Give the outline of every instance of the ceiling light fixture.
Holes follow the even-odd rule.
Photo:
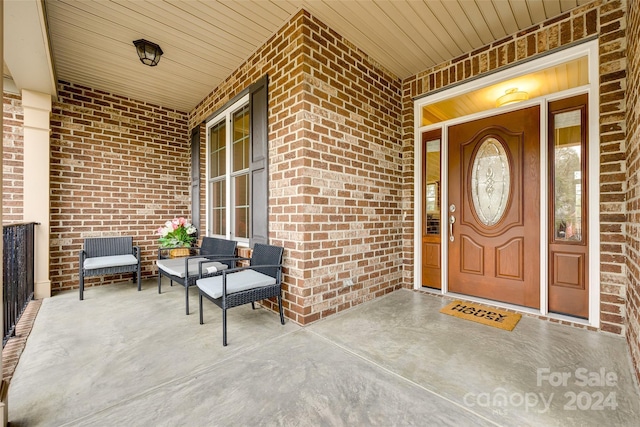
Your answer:
[[[158,63],[163,52],[159,45],[156,44],[143,39],[138,40],[132,41],[136,48],[140,61],[144,64],[150,66],[156,66]]]
[[[499,107],[510,104],[523,101],[529,99],[529,94],[524,91],[520,91],[516,88],[512,88],[506,90],[504,95],[500,96],[496,101],[496,106]]]

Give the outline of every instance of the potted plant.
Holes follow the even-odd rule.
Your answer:
[[[187,256],[190,254],[189,249],[196,238],[195,239],[196,228],[183,217],[177,217],[168,221],[162,226],[158,228],[156,234],[160,236],[158,240],[161,248],[173,248],[170,252],[170,256],[174,257],[181,256]]]

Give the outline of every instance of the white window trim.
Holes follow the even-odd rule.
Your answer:
[[[232,189],[232,181],[233,177],[248,170],[249,168],[240,171],[232,172],[232,149],[231,134],[232,128],[231,123],[231,119],[234,113],[249,103],[249,93],[239,99],[226,109],[207,121],[206,126],[206,209],[206,235],[210,237],[218,237],[236,241],[245,246],[249,246],[249,238],[239,238],[233,235],[234,228],[233,215],[233,205],[234,195]],[[211,203],[212,197],[211,193],[210,164],[210,129],[222,120],[226,120],[225,132],[226,144],[225,156],[226,170],[225,188],[226,200],[226,235],[213,234],[211,228],[212,221],[211,208]]]

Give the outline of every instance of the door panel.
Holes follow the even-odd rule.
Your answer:
[[[551,269],[553,276],[552,286],[560,286],[577,289],[578,290],[584,290],[586,286],[584,278],[585,255],[581,253],[574,254],[555,252],[552,255],[553,259]]]
[[[448,214],[453,238],[449,243],[449,291],[530,307],[538,308],[540,299],[540,183],[539,166],[540,156],[539,107],[535,106],[521,110],[449,127],[449,204],[455,209]]]
[[[423,242],[423,266],[422,270],[423,274],[423,286],[441,289],[441,246],[439,237],[424,237]]]
[[[471,274],[484,275],[484,250],[485,248],[474,241],[468,235],[461,235],[461,246],[460,267],[460,271]]]
[[[502,246],[496,248],[496,273],[497,277],[501,277],[509,279],[513,279],[523,281],[524,279],[523,269],[524,259],[524,239],[520,237],[513,239]]]

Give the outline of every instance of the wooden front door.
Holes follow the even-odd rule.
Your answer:
[[[448,227],[448,287],[452,292],[535,308],[539,308],[540,294],[540,108],[536,106],[450,127],[448,137],[449,144],[448,177],[448,218],[443,218],[442,225]]]

